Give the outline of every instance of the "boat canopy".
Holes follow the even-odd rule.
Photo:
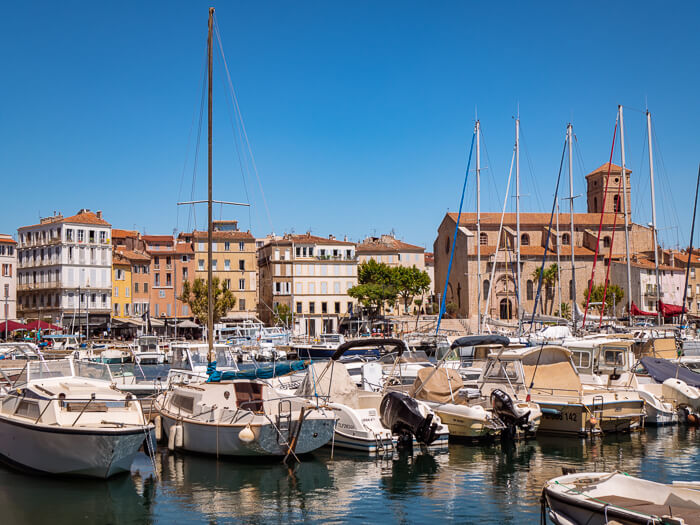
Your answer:
[[[522,361],[525,383],[528,387],[532,385],[533,389],[547,392],[564,391],[575,391],[581,393],[581,381],[571,360],[571,352],[563,347],[553,346],[544,346],[534,351],[530,351],[522,357]]]
[[[331,358],[332,360],[337,361],[344,353],[353,348],[370,347],[396,347],[399,357],[407,348],[406,344],[403,340],[394,338],[359,338],[344,343],[339,346]]]
[[[358,399],[357,386],[347,370],[346,366],[342,363],[331,360],[325,363],[316,362],[309,366],[305,377],[302,383],[295,392],[296,396],[308,398],[323,398],[331,402],[340,403],[354,408],[358,408]]]
[[[689,369],[675,362],[666,359],[650,357],[643,357],[640,361],[651,377],[660,384],[669,378],[673,378],[681,380],[693,387],[700,388],[700,374]]]
[[[507,346],[511,343],[508,337],[497,335],[475,335],[473,336],[466,336],[456,339],[451,345],[452,349],[463,347],[467,347],[485,345],[496,345]]]
[[[249,380],[258,379],[269,379],[293,373],[298,371],[302,371],[309,365],[310,361],[296,361],[288,362],[245,370],[232,370],[222,371],[216,370],[216,361],[212,361],[207,367],[208,383],[218,382],[225,380],[245,379]]]
[[[465,386],[460,375],[456,370],[451,368],[441,367],[436,370],[431,367],[424,367],[419,370],[416,378],[408,394],[417,399],[442,403],[453,403],[458,391]]]

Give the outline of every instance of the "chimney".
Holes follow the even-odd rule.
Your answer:
[[[328,238],[330,239],[328,240],[336,240],[334,235],[330,234],[329,234]]]
[[[346,234],[344,237],[344,242],[347,242],[348,240],[348,238]]]
[[[96,213],[96,215],[98,219],[102,219],[102,211],[100,210],[99,209]]]

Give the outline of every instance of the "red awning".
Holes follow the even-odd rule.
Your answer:
[[[647,312],[639,309],[636,304],[632,302],[631,310],[631,314],[634,316],[647,316],[654,317],[658,314],[651,312]]]
[[[27,324],[27,328],[30,330],[36,330],[40,329],[45,330],[63,330],[61,326],[54,325],[45,321],[41,321],[37,320]]]
[[[28,327],[25,325],[16,321],[8,320],[7,323],[7,332],[18,330],[28,330]],[[6,322],[3,321],[0,325],[0,335],[4,334],[6,330]]]
[[[685,310],[685,308],[681,306],[674,305],[663,303],[660,299],[658,302],[660,311],[664,317],[671,317],[683,314]]]

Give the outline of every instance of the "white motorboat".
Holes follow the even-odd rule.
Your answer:
[[[696,482],[665,484],[640,479],[621,472],[603,473],[592,472],[568,474],[549,480],[543,488],[543,513],[548,508],[548,516],[557,525],[605,525],[609,523],[649,525],[687,525],[700,523],[700,485]]]
[[[144,335],[136,338],[133,345],[131,347],[135,363],[140,365],[149,364],[163,364],[165,361],[165,352],[160,348],[158,338],[155,336]]]
[[[383,393],[359,388],[340,359],[347,352],[360,347],[397,346],[397,360],[406,348],[405,343],[398,339],[357,339],[341,344],[330,361],[312,364],[308,368],[303,383],[295,390],[295,395],[307,399],[310,406],[325,406],[338,416],[333,443],[335,447],[374,453],[385,453],[408,443],[436,447],[447,447],[449,431],[436,414],[424,403],[414,400],[396,399],[390,402]],[[401,412],[386,414],[391,407]],[[388,420],[394,420],[394,425],[388,424]],[[403,413],[408,408],[410,414]]]
[[[150,436],[153,426],[146,423],[140,404],[130,395],[117,391],[111,383],[106,365],[76,361],[69,357],[63,360],[30,362],[0,404],[0,456],[8,463],[34,472],[107,478],[120,472],[129,471],[133,460],[144,440],[151,445]]]

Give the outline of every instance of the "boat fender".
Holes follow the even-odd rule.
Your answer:
[[[593,427],[597,426],[598,424],[597,418],[593,417],[592,416],[589,420],[590,425]]]
[[[248,425],[240,431],[238,435],[239,438],[243,443],[248,444],[255,440],[255,435],[250,426]]]
[[[154,419],[155,431],[155,438],[157,442],[161,440],[162,438],[162,419],[160,415],[156,415]]]
[[[175,450],[178,447],[183,447],[182,425],[172,425],[168,437],[168,449],[171,451]]]

